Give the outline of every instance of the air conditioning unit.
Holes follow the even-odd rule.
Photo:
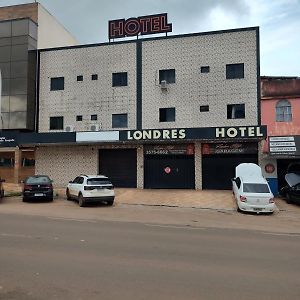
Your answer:
[[[101,125],[99,124],[93,124],[89,126],[89,130],[92,131],[99,131],[101,129]]]
[[[65,127],[65,132],[73,132],[74,131],[74,127],[69,125]]]
[[[162,80],[160,83],[161,90],[162,89],[167,89],[168,85],[167,81],[166,80]]]

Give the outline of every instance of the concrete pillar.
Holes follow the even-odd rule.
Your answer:
[[[19,181],[19,175],[21,167],[21,150],[17,147],[15,150],[15,156],[14,160],[15,158],[14,171],[14,183],[18,183]]]
[[[195,142],[195,189],[198,190],[202,190],[202,160],[201,143],[199,142]]]
[[[143,145],[139,145],[137,148],[137,188],[143,189],[144,187],[144,160]]]

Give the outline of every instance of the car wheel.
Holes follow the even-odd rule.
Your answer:
[[[27,202],[28,201],[27,198],[23,197],[22,200],[22,202]]]
[[[85,203],[84,199],[81,193],[78,197],[78,203],[80,207],[84,207]]]
[[[66,193],[67,200],[72,200],[69,192],[69,188],[68,190],[67,188]]]
[[[4,190],[1,190],[0,198],[3,198],[4,196]]]
[[[48,199],[49,202],[53,202],[53,197],[52,197]]]
[[[107,205],[110,206],[112,206],[114,202],[114,200],[109,200],[108,202],[107,200]]]
[[[286,201],[289,205],[290,203],[291,205],[292,201],[291,197],[289,193],[287,193],[286,196]]]

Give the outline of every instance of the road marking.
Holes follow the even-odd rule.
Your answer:
[[[190,225],[182,226],[170,225],[166,225],[152,224],[144,223],[145,226],[155,227],[166,228],[183,229],[191,229],[195,230],[193,229],[200,230],[206,230],[206,228],[196,227],[194,227]]]
[[[25,238],[32,239],[33,237],[29,235],[19,234],[15,234],[1,233],[0,235],[3,236],[8,237],[12,237]]]
[[[282,236],[298,237],[300,237],[300,234],[298,233],[276,233],[268,232],[270,233],[264,232],[262,233],[266,235]]]
[[[46,217],[49,219],[56,220],[65,221],[69,221],[84,222],[93,223],[97,223],[97,221],[93,220],[77,219],[71,218],[55,217]]]

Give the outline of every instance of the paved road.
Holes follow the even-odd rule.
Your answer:
[[[300,299],[300,234],[224,229],[206,228],[187,226],[91,220],[58,218],[9,214],[0,214],[0,299],[36,300],[61,299],[68,300],[85,299],[123,299],[170,299],[174,300],[193,299],[237,299],[241,300],[246,299]]]

